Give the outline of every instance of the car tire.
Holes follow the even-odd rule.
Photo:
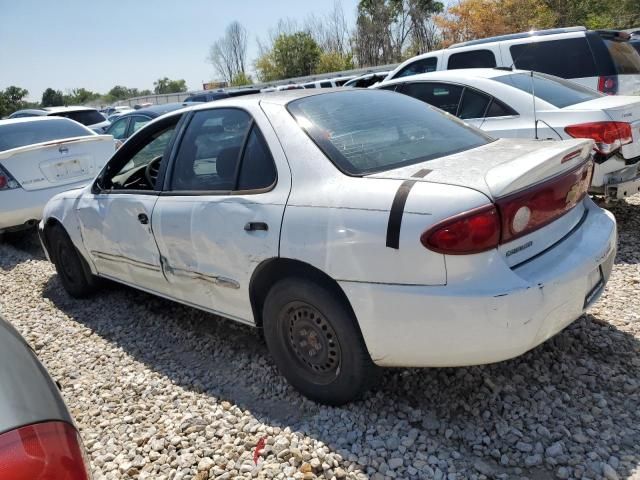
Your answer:
[[[289,278],[277,282],[270,290],[265,300],[263,312],[263,327],[266,343],[281,374],[298,390],[307,397],[319,403],[337,406],[357,399],[378,379],[380,370],[372,361],[351,310],[333,289],[321,283],[301,278]]]
[[[49,234],[51,251],[51,255],[59,278],[64,288],[72,297],[79,298],[83,298],[88,296],[96,291],[99,279],[91,274],[88,266],[85,261],[75,247],[65,230],[60,225],[54,225]]]

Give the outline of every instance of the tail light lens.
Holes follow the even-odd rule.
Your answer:
[[[600,76],[598,83],[598,90],[603,93],[610,95],[614,95],[618,93],[618,81],[617,76]]]
[[[14,189],[20,187],[20,184],[5,170],[0,166],[0,191]]]
[[[541,228],[562,216],[577,205],[585,196],[591,182],[593,162],[589,160],[567,172],[544,182],[517,193],[498,199],[494,205],[490,205],[454,216],[437,224],[422,234],[420,240],[423,246],[435,252],[451,255],[457,255],[478,253],[492,249]]]
[[[437,252],[455,255],[477,253],[492,249],[497,247],[500,239],[500,220],[498,212],[495,206],[491,205],[460,214],[441,222],[422,234],[420,240],[424,247]]]
[[[631,124],[624,122],[595,122],[573,125],[565,127],[565,132],[574,138],[589,138],[596,142],[596,149],[599,153],[607,155],[613,152],[623,146],[632,142],[632,135]]]
[[[538,185],[500,199],[496,203],[502,219],[500,243],[506,243],[539,229],[556,219],[560,217],[573,208],[583,199],[587,192],[590,184],[593,165],[592,161],[588,161],[564,174]]]
[[[60,480],[87,480],[91,478],[85,464],[84,453],[80,439],[75,429],[69,424],[62,422],[46,422],[23,427],[0,435],[0,478],[15,480],[51,479]]]

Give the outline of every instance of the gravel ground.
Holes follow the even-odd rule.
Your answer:
[[[260,338],[249,328],[124,287],[112,286],[87,301],[73,300],[64,293],[51,265],[45,261],[35,238],[0,245],[0,312],[22,332],[53,376],[58,380],[90,454],[95,479],[320,478],[434,478],[438,479],[529,478],[640,478],[640,197],[612,208],[619,221],[621,247],[607,291],[591,311],[549,342],[516,359],[488,366],[448,369],[399,369],[386,371],[380,388],[361,401],[342,408],[321,407],[303,398],[278,375]],[[260,438],[267,443],[256,466],[252,458]]]

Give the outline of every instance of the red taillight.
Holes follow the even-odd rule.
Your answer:
[[[46,422],[23,427],[0,435],[0,479],[23,480],[45,479],[66,480],[86,480],[90,478],[84,459],[80,438],[72,426],[63,422]]]
[[[500,243],[506,243],[540,228],[544,226],[563,215],[581,201],[587,193],[590,183],[593,163],[589,161],[578,166],[567,173],[525,190],[500,199],[496,203],[501,215],[502,223]]]
[[[500,219],[495,206],[491,205],[460,214],[441,222],[422,234],[420,240],[424,247],[437,252],[454,255],[478,253],[497,247],[500,239]]]
[[[600,76],[598,83],[598,90],[603,93],[611,95],[617,94],[618,90],[618,81],[616,76]]]
[[[20,186],[16,180],[5,170],[0,165],[0,190],[5,190],[17,188]]]
[[[8,178],[5,176],[0,174],[0,189],[4,189],[8,184]]]
[[[586,196],[591,180],[593,162],[589,160],[567,172],[524,190],[499,199],[492,205],[485,206],[444,220],[423,233],[420,238],[422,245],[435,252],[452,255],[472,254],[489,250],[539,229],[560,217],[576,206]]]
[[[602,154],[610,154],[622,146],[633,141],[632,136],[631,124],[624,122],[617,122],[611,121],[609,122],[595,122],[573,125],[565,127],[566,133],[575,138],[588,138],[596,141],[596,150]]]

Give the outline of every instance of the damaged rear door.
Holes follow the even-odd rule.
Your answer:
[[[164,189],[154,209],[152,224],[160,253],[163,272],[169,284],[169,294],[177,299],[243,322],[252,323],[253,317],[249,300],[249,283],[256,266],[265,259],[278,256],[280,227],[291,183],[288,165],[270,124],[260,110],[250,111],[242,109],[221,107],[194,111],[191,115],[170,166]]]

